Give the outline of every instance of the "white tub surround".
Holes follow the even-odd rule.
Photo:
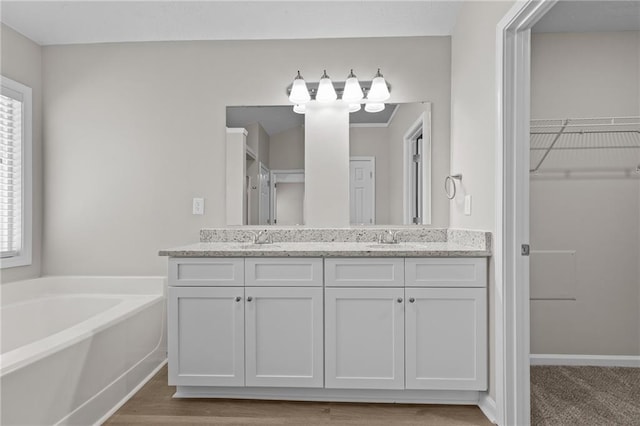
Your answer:
[[[166,280],[161,277],[46,277],[2,285],[2,353],[0,357],[0,378],[2,389],[2,403],[1,423],[15,425],[30,424],[95,424],[120,403],[142,382],[164,362],[166,349],[164,325]]]
[[[245,229],[202,230],[202,243],[160,252],[169,258],[169,384],[178,386],[175,397],[199,397],[347,401],[480,404],[487,387],[487,258],[490,254],[490,235],[483,232],[440,230],[417,227],[400,229],[398,244],[385,245],[375,242],[384,228],[321,229],[268,228],[274,244],[257,245],[250,242],[253,234]]]

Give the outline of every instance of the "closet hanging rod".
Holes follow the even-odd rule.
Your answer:
[[[582,130],[578,131],[566,131],[562,133],[566,135],[571,134],[587,134],[610,133],[636,133],[640,134],[640,130]],[[549,132],[541,132],[533,131],[530,133],[540,135],[546,134],[549,135],[557,134],[557,131]],[[558,127],[561,125],[553,126],[554,127]]]
[[[628,116],[612,117],[601,117],[573,118],[560,119],[556,118],[530,119],[532,121],[538,121],[536,122],[545,121],[561,121],[568,120],[569,122],[576,121],[586,121],[590,120],[595,121],[601,121],[606,120],[611,122],[607,124],[627,124],[625,123],[618,123],[619,120],[635,120],[640,121],[640,116]],[[639,124],[637,122],[633,124]]]
[[[585,150],[608,149],[640,149],[640,145],[632,146],[604,146],[582,147],[558,147],[554,148],[554,151],[577,150]],[[549,148],[546,147],[542,148],[530,148],[531,151],[539,151],[548,150]]]

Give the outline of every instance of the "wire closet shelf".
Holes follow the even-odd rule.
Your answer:
[[[570,173],[576,171],[593,171],[622,172],[627,175],[640,173],[640,116],[632,117],[573,118],[559,119],[537,119],[530,122],[531,173],[537,173],[542,171]],[[551,163],[549,167],[542,168],[544,163]]]

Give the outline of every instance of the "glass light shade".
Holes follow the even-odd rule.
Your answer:
[[[363,98],[363,92],[357,78],[353,73],[352,69],[345,83],[344,92],[343,90],[342,100],[349,103],[356,103],[360,102]]]
[[[319,82],[318,90],[316,96],[316,100],[323,103],[335,101],[337,99],[337,95],[330,78],[326,73],[326,69]]]
[[[374,113],[382,111],[386,108],[384,103],[370,102],[365,104],[365,111],[369,112],[370,113]]]
[[[290,102],[297,104],[303,104],[310,101],[311,97],[310,95],[305,81],[300,74],[299,70],[297,75],[294,79],[289,97]]]
[[[306,105],[304,104],[297,104],[293,107],[293,111],[298,114],[305,114],[306,112]]]
[[[361,106],[360,103],[350,103],[348,106],[349,113],[351,113],[356,112],[361,110]]]
[[[369,101],[377,103],[386,101],[390,96],[390,94],[385,80],[379,69],[372,81],[372,84],[370,90],[367,95],[367,98]]]

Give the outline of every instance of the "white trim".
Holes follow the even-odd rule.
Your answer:
[[[350,129],[351,128],[387,128],[389,125],[388,121],[387,123],[355,123],[349,124]]]
[[[4,76],[0,76],[0,85],[10,91],[18,93],[21,97],[23,107],[22,152],[22,186],[21,190],[22,204],[22,233],[21,231],[22,241],[20,255],[4,258],[0,260],[0,269],[32,265],[32,260],[33,240],[32,235],[33,195],[32,142],[33,124],[32,120],[33,114],[33,108],[32,89],[29,87]]]
[[[479,397],[478,406],[483,413],[492,424],[497,424],[496,413],[496,403],[494,399],[487,393]]]
[[[495,321],[496,411],[498,424],[528,426],[530,422],[529,342],[530,334],[529,301],[529,258],[520,255],[520,245],[529,242],[529,161],[529,131],[530,85],[529,65],[530,59],[530,28],[555,4],[556,0],[528,0],[515,4],[497,25],[496,42],[496,85],[498,89],[496,163],[498,170],[496,177],[496,236],[495,259]]]
[[[614,367],[631,367],[640,368],[640,356],[595,355],[583,355],[561,354],[530,354],[530,361],[531,365],[544,366],[591,366]]]
[[[177,386],[173,398],[220,398],[310,401],[364,402],[397,403],[436,404],[448,404],[477,405],[479,400],[479,391],[452,391],[412,390],[342,389],[314,388],[270,388],[248,387],[223,387],[187,386]]]
[[[431,102],[426,102],[426,109],[406,131],[403,138],[403,223],[406,225],[413,225],[410,199],[411,195],[411,179],[410,175],[411,169],[411,164],[409,160],[409,146],[411,141],[421,133],[423,137],[421,150],[423,159],[421,172],[422,178],[423,193],[422,200],[422,220],[420,224],[425,225],[431,225],[431,196],[432,192],[431,187],[432,178],[431,119]]]
[[[244,128],[228,128],[227,126],[226,130],[227,134],[231,134],[240,133],[244,135],[244,136],[248,136],[248,131]]]
[[[245,142],[245,150],[246,156],[247,156],[253,160],[257,160],[257,156],[255,151],[248,145]]]
[[[373,188],[372,195],[372,220],[373,220],[372,224],[376,224],[376,164],[375,160],[376,160],[375,156],[350,156],[349,159],[350,161],[354,160],[359,161],[368,161],[372,163],[372,184]]]

